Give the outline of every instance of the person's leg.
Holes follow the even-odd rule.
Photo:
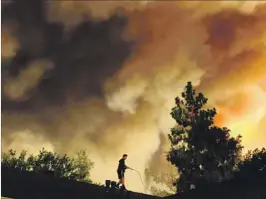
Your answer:
[[[125,183],[124,172],[121,179],[122,189],[125,190],[126,190]]]
[[[122,185],[122,189],[125,190],[126,190],[124,180],[124,172],[117,172],[118,174],[119,182],[118,180],[117,187],[119,187],[120,183]]]
[[[119,181],[118,181],[117,186],[118,188],[121,183],[122,185],[122,176],[121,172],[117,171],[119,172],[117,172]]]

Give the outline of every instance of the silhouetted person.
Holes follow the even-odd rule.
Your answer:
[[[129,168],[129,166],[128,168],[125,164],[125,160],[126,160],[128,155],[126,154],[125,153],[119,161],[119,163],[117,171],[119,181],[117,185],[119,187],[120,184],[122,184],[122,188],[125,190],[126,190],[125,185],[125,181],[124,183],[125,179],[124,178],[125,170]]]

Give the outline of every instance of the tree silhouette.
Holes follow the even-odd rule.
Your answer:
[[[191,82],[188,82],[182,95],[182,98],[176,97],[175,102],[176,106],[172,110],[171,114],[177,124],[173,129],[172,127],[169,137],[171,144],[171,148],[166,159],[176,166],[180,175],[177,181],[177,191],[182,192],[188,191],[194,188],[207,183],[219,182],[232,177],[234,169],[240,157],[242,149],[240,135],[236,138],[230,137],[229,130],[226,128],[220,128],[214,125],[214,121],[213,119],[216,114],[215,108],[209,109],[204,108],[208,100],[202,93],[196,93],[192,86]]]
[[[250,178],[259,176],[263,176],[262,175],[266,177],[266,149],[264,148],[260,149],[262,150],[256,149],[252,151],[248,151],[248,152],[238,164],[238,169],[236,173],[236,178]]]
[[[76,180],[80,181],[89,182],[93,182],[90,179],[90,170],[94,167],[94,163],[89,159],[88,158],[86,151],[82,150],[77,153],[73,163],[75,168],[75,170],[74,170],[76,174]]]
[[[91,182],[90,177],[90,170],[94,167],[94,163],[89,159],[86,152],[82,151],[78,152],[74,158],[69,158],[66,154],[62,156],[56,153],[50,152],[43,148],[38,155],[32,155],[32,154],[27,157],[27,151],[22,151],[17,157],[16,151],[11,149],[8,153],[4,153],[2,157],[1,164],[5,167],[12,168],[24,171],[28,171],[40,173],[48,173],[46,172],[52,173],[55,177],[70,179],[74,180],[79,181]]]

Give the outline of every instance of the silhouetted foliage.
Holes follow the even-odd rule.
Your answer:
[[[17,157],[16,151],[11,149],[8,153],[4,153],[2,157],[1,164],[6,167],[20,170],[25,171],[29,171],[41,173],[49,173],[57,177],[62,178],[70,179],[78,181],[91,182],[90,177],[90,170],[94,167],[94,163],[89,159],[85,151],[78,152],[74,158],[71,158],[66,155],[61,156],[59,154],[47,151],[44,149],[41,150],[38,155],[32,155],[27,156],[27,151],[22,151]]]
[[[152,170],[146,169],[144,171],[146,179],[149,181],[149,185],[148,189],[152,195],[161,197],[165,197],[174,194],[176,191],[175,187],[173,183],[174,183],[178,175],[177,172],[173,171],[174,168],[170,168],[160,173],[158,172],[153,172]]]
[[[264,175],[266,176],[266,149],[264,148],[260,149],[262,150],[256,149],[252,151],[248,151],[248,153],[244,156],[242,161],[239,162],[238,166],[238,170],[236,173],[236,178],[247,178],[259,176]]]
[[[196,93],[192,86],[191,82],[188,82],[182,95],[182,100],[178,96],[175,100],[176,105],[172,110],[171,114],[177,123],[175,127],[171,129],[171,134],[168,135],[171,143],[171,148],[166,159],[176,166],[180,175],[179,179],[177,181],[177,191],[181,192],[188,191],[200,185],[217,182],[232,178],[234,169],[240,157],[242,149],[240,135],[236,138],[230,137],[229,130],[226,128],[220,128],[214,125],[214,117],[216,114],[215,108],[211,109],[204,109],[204,105],[206,104],[208,99],[201,93]]]

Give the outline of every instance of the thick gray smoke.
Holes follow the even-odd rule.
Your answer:
[[[25,149],[35,153],[42,147],[59,152],[71,154],[80,149],[87,149],[96,166],[92,174],[93,180],[103,181],[108,178],[116,179],[116,171],[117,161],[124,152],[130,154],[128,164],[142,172],[148,167],[155,172],[167,165],[163,155],[169,145],[164,138],[174,124],[169,114],[175,98],[182,90],[187,81],[191,81],[210,98],[210,102],[218,108],[219,112],[216,122],[228,126],[237,134],[241,132],[244,136],[244,144],[249,147],[264,145],[265,134],[259,133],[255,140],[251,139],[253,131],[262,132],[266,106],[265,81],[265,13],[266,7],[257,2],[170,2],[78,1],[64,1],[19,0],[2,2],[2,121],[3,149],[13,148],[19,150]],[[130,188],[137,190],[143,190],[137,174],[128,172],[127,177]]]

